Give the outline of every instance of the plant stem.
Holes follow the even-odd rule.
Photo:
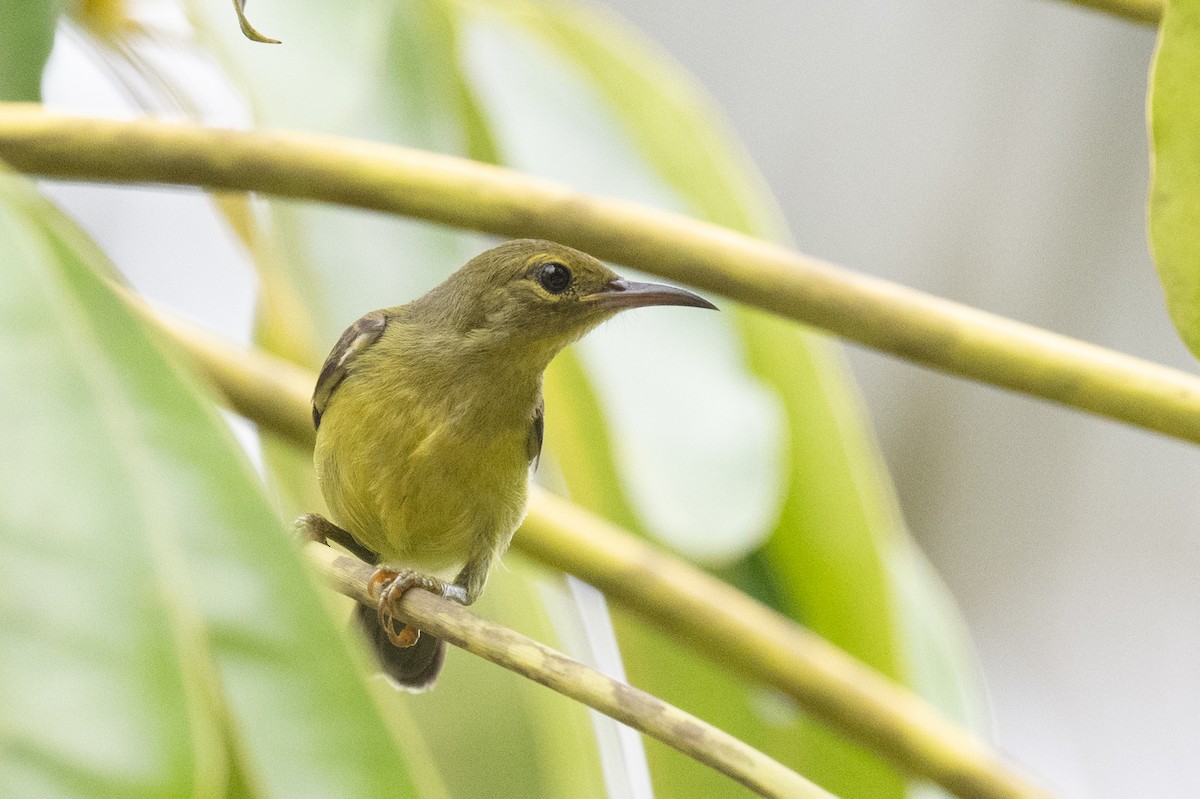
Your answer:
[[[790,696],[805,712],[908,772],[931,780],[962,797],[972,799],[1049,799],[1050,795],[1007,764],[969,732],[945,718],[918,697],[891,682],[836,647],[728,585],[589,512],[534,487],[527,519],[512,541],[514,546],[550,567],[574,574],[600,589],[653,626],[750,681],[772,686]],[[309,413],[309,394],[316,377],[272,357],[240,347],[191,324],[168,318],[136,300],[133,307],[186,353],[186,361],[213,384],[235,410],[301,447],[312,448],[315,436]]]
[[[0,157],[19,170],[43,176],[103,181],[192,185],[224,190],[257,191],[384,211],[503,235],[547,237],[585,250],[598,257],[698,286],[933,368],[1038,397],[1193,442],[1200,442],[1200,380],[1192,375],[841,268],[723,228],[629,202],[586,195],[556,183],[457,158],[362,141],[298,133],[217,130],[175,123],[80,118],[42,113],[37,106],[0,105]]]
[[[405,593],[397,608],[397,617],[452,644],[580,702],[670,746],[684,754],[728,776],[763,796],[796,799],[833,799],[837,797],[749,745],[658,698],[602,674],[561,653],[508,628],[476,616],[456,603],[417,588]],[[340,593],[375,608],[380,602],[367,588],[375,568],[314,542],[307,545],[307,554]]]

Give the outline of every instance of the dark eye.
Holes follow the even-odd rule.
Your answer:
[[[538,281],[545,290],[552,294],[561,294],[570,286],[572,279],[572,273],[566,266],[557,262],[550,262],[542,266],[538,272]]]

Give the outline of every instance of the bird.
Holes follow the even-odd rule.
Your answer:
[[[337,341],[321,369],[311,401],[316,437],[314,467],[330,517],[308,512],[295,523],[305,537],[323,542],[333,541],[377,568],[369,584],[381,599],[377,610],[360,604],[354,615],[385,676],[398,688],[418,693],[433,688],[444,662],[445,643],[406,624],[396,629],[395,606],[406,591],[418,587],[468,606],[481,595],[494,560],[506,549],[525,515],[529,480],[540,458],[544,434],[543,373],[558,352],[619,311],[648,306],[687,306],[716,309],[708,300],[678,287],[624,280],[594,257],[564,245],[538,239],[516,239],[479,254],[423,296],[407,304],[370,312],[352,324]]]

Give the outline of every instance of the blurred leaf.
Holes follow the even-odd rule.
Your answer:
[[[624,610],[614,608],[613,614],[631,683],[683,708],[794,769],[799,770],[809,762],[808,741],[802,737],[804,718],[787,698],[770,691],[744,683],[693,650],[649,627]],[[707,797],[751,797],[755,794],[708,769],[701,767],[660,742],[647,738],[646,745],[656,799]]]
[[[42,72],[53,45],[57,16],[61,3],[56,0],[0,0],[0,101],[9,102],[27,101],[40,102]]]
[[[738,318],[749,363],[756,374],[771,385],[784,401],[791,429],[791,487],[783,516],[762,555],[774,575],[775,591],[754,592],[789,599],[787,609],[819,633],[881,671],[907,682],[958,719],[980,722],[983,702],[970,641],[953,602],[906,532],[888,476],[849,373],[833,343],[798,326],[764,314],[741,310]],[[546,16],[564,48],[587,67],[660,173],[691,202],[693,212],[714,222],[779,241],[787,238],[780,216],[748,158],[735,146],[703,92],[627,25],[599,13],[572,13],[569,6],[551,6]],[[828,738],[825,768],[813,770],[843,795],[880,795],[885,785],[897,786],[895,774],[876,760],[817,730],[818,738]],[[678,143],[681,131],[687,131],[688,147]]]
[[[920,549],[901,539],[887,562],[896,594],[903,634],[902,638],[909,685],[949,716],[984,737],[990,729],[980,664],[970,643],[969,631],[959,615],[946,609],[954,607],[954,599]],[[922,796],[931,796],[936,789],[931,786]]]
[[[260,280],[254,338],[262,349],[299,365],[318,370],[324,358],[317,343],[311,315],[300,296],[296,284],[303,270],[289,268],[269,227],[261,221],[248,195],[216,192],[212,196],[215,205],[247,250]],[[306,512],[327,513],[313,467],[311,453],[301,451],[271,431],[260,430],[261,451],[272,499],[284,518],[293,519]]]
[[[212,794],[224,768],[217,712],[201,703],[204,671],[190,654],[197,625],[175,601],[154,546],[172,520],[162,518],[164,499],[137,472],[154,468],[125,433],[136,412],[103,384],[118,379],[98,349],[88,298],[70,281],[78,279],[79,265],[67,263],[24,196],[16,193],[12,177],[0,177],[0,260],[7,265],[0,299],[0,378],[11,388],[0,397],[0,412],[13,421],[0,462],[0,538],[0,714],[6,730],[0,740],[0,796],[144,796]]]
[[[1195,0],[1169,0],[1165,5],[1154,62],[1151,70],[1148,100],[1152,166],[1152,179],[1149,200],[1149,235],[1151,248],[1165,293],[1168,308],[1179,334],[1195,356],[1200,358],[1200,201],[1200,147],[1200,94],[1196,77],[1200,74],[1200,3]]]
[[[69,13],[89,31],[105,38],[116,36],[123,30],[128,30],[133,24],[127,13],[126,0],[75,0],[70,4]]]
[[[901,651],[903,632],[886,566],[900,522],[881,501],[886,495],[882,473],[869,446],[859,407],[834,345],[768,315],[743,311],[749,360],[779,390],[789,412],[792,459],[791,490],[778,526],[764,550],[765,566],[774,578],[787,613],[869,665],[904,683],[907,675]],[[810,724],[805,733],[815,754],[805,762],[811,776],[836,793],[847,798],[904,795],[904,779],[877,758]]]
[[[3,796],[219,796],[228,785],[239,795],[345,797],[416,795],[400,751],[364,685],[360,657],[352,657],[299,553],[262,497],[252,473],[214,409],[175,371],[101,279],[94,247],[75,248],[82,235],[15,178],[0,178],[0,259],[8,265],[0,309],[0,373],[15,390],[2,395],[5,418],[22,420],[9,434],[0,467],[0,530],[6,538],[0,628],[0,700],[5,721],[0,779]],[[238,759],[230,772],[222,735]]]
[[[611,11],[576,3],[504,3],[509,17],[552,47],[589,81],[620,121],[620,129],[639,156],[649,162],[657,177],[682,197],[687,210],[704,219],[775,240],[787,239],[786,225],[751,159],[736,145],[734,137],[709,96],[654,43]]]
[[[554,359],[545,375],[543,391],[546,408],[545,421],[545,457],[548,462],[538,476],[545,477],[552,464],[562,473],[574,501],[631,530],[640,528],[640,522],[619,488],[620,480],[610,444],[611,438],[603,411],[580,361],[569,349]]]
[[[655,537],[708,564],[733,562],[759,546],[777,516],[781,495],[784,454],[781,450],[782,415],[774,397],[745,373],[729,317],[685,309],[656,309],[628,315],[592,334],[578,346],[613,435],[613,453],[626,498]],[[465,67],[495,133],[496,145],[505,162],[523,171],[560,180],[587,191],[629,198],[666,208],[681,208],[680,200],[645,166],[617,119],[577,67],[518,29],[504,26],[504,18],[478,9],[463,32]]]
[[[980,701],[969,643],[952,602],[907,535],[859,401],[835,345],[796,326],[763,314],[736,310],[749,367],[779,393],[789,421],[790,488],[780,520],[763,551],[723,570],[723,574],[764,600],[775,604],[872,666],[914,686],[956,716],[977,719]],[[624,131],[661,180],[679,192],[695,215],[744,231],[778,240],[787,238],[780,219],[747,157],[729,143],[729,135],[702,92],[635,31],[609,15],[561,4],[505,4],[508,17],[539,36],[582,71],[624,123]],[[841,795],[869,797],[902,795],[905,783],[891,768],[811,724],[804,725],[802,769]],[[661,669],[676,678],[686,668],[689,679],[648,683],[651,689],[694,709],[707,692],[697,690],[682,698],[678,683],[694,686],[703,666],[657,664],[646,676],[653,681]],[[638,651],[628,656],[633,670],[660,654]],[[591,118],[576,123],[577,128],[597,126]],[[583,185],[586,189],[613,192],[612,188]],[[628,628],[624,629],[625,650],[630,653]],[[728,710],[717,705],[708,710],[715,715]]]
[[[506,27],[504,19],[476,18],[464,39],[475,65],[476,90],[494,127],[498,148],[506,160],[527,171],[549,175],[588,190],[598,190],[596,184],[607,180],[604,190],[642,198],[654,194],[660,204],[679,205],[630,148],[622,130],[574,68],[556,59],[542,44]],[[787,763],[797,764],[799,717],[786,707],[764,724],[762,691],[741,684],[708,662],[620,612],[613,613],[630,681],[670,699]],[[632,529],[646,531],[642,505],[635,512],[623,489],[632,481],[619,477],[629,462],[618,457],[609,441],[629,447],[628,429],[621,430],[620,414],[630,409],[598,403],[578,362],[560,356],[547,375],[547,449],[565,478],[573,499],[606,514]],[[648,350],[663,347],[665,359],[695,362],[694,368],[719,374],[711,380],[748,381],[728,354],[712,353],[713,335],[686,325],[686,311],[657,328],[660,338],[638,331],[635,347]],[[646,745],[657,797],[729,796],[749,794],[711,771],[697,767],[668,748],[650,742]],[[676,383],[660,406],[639,411],[646,419],[657,421],[686,402],[687,392]],[[641,371],[629,381],[630,395],[645,400],[661,390],[662,381]],[[663,453],[656,468],[671,470],[677,453]],[[707,475],[701,484],[721,498],[721,488]],[[678,448],[678,442],[665,443],[660,433],[648,446]],[[738,480],[736,462],[721,472],[731,481]],[[692,456],[704,442],[687,442],[686,452]],[[707,325],[728,324],[714,314]],[[759,522],[769,528],[775,512],[772,506],[769,518]],[[541,146],[542,140],[570,143]],[[773,707],[778,703],[768,696],[765,703]],[[702,460],[711,467],[711,452]]]

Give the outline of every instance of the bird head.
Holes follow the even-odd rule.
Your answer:
[[[675,305],[716,309],[712,303],[689,291],[672,286],[624,280],[598,260],[575,249],[544,240],[522,239],[507,242],[475,257],[443,283],[414,304],[414,310],[437,315],[442,323],[486,346],[529,353],[538,353],[547,362],[556,352],[618,312],[638,307]]]

